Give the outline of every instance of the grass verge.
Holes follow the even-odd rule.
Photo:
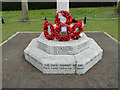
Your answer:
[[[19,11],[3,11],[2,14],[3,17],[7,19],[5,19],[5,24],[2,25],[2,41],[6,40],[8,38],[15,33],[19,31],[38,31],[42,32],[43,30],[43,25],[44,19],[40,19],[43,18],[46,16],[52,19],[49,19],[49,23],[50,21],[53,25],[54,23],[56,13],[56,9],[43,9],[41,10],[29,10],[29,16],[31,20],[34,19],[34,21],[24,22],[17,21],[15,20],[20,20],[21,18],[21,13],[23,12]],[[70,8],[70,12],[73,18],[82,18],[82,21],[85,15],[89,18],[93,18],[93,19],[87,19],[87,23],[84,27],[84,31],[104,31],[111,35],[113,37],[117,39],[118,41],[118,19],[107,19],[107,20],[104,18],[118,18],[118,16],[114,14],[114,7],[100,7],[98,8]],[[98,20],[94,19],[95,18],[101,18],[104,20]],[[8,19],[13,19],[11,20]],[[39,20],[36,20],[37,19]]]

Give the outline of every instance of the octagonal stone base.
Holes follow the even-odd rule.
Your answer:
[[[44,51],[50,54],[55,55],[74,55],[80,52],[81,51],[82,51],[87,48],[89,47],[89,39],[83,32],[82,37],[82,38],[78,40],[71,40],[66,42],[62,41],[61,42],[55,39],[56,40],[47,40],[44,35],[43,32],[38,39],[38,45],[39,43],[38,47]]]
[[[67,42],[62,42],[55,40],[48,40],[44,37],[43,32],[40,36],[40,37],[33,39],[24,51],[25,59],[29,62],[34,66],[45,74],[84,74],[86,72],[102,58],[103,51],[98,45],[92,38],[88,38],[85,34],[84,32],[82,36],[79,40],[71,40]]]

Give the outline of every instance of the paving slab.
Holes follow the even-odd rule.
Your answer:
[[[89,37],[93,38],[97,43],[104,51],[102,60],[99,62],[94,66],[86,73],[83,75],[74,75],[76,74],[71,75],[67,74],[68,75],[54,75],[50,74],[48,75],[44,74],[37,69],[35,67],[25,60],[24,55],[24,50],[33,38],[39,37],[40,33],[19,33],[2,46],[2,87],[5,88],[118,88],[118,43],[112,39],[102,32],[96,33],[88,33],[87,31],[86,35]]]

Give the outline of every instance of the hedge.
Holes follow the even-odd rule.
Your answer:
[[[113,2],[70,2],[70,8],[85,7],[99,7],[112,6],[116,5],[116,1],[115,3]],[[56,2],[30,2],[28,3],[29,7],[29,10],[40,9],[49,9],[56,8],[57,7]],[[16,10],[21,10],[21,2],[2,2],[2,9],[3,11]]]

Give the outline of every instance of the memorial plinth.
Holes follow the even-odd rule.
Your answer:
[[[78,21],[78,20],[73,19],[70,13],[69,12],[69,0],[57,0],[57,13],[55,17],[55,24],[54,26],[45,19],[44,23],[43,32],[39,37],[32,40],[28,46],[24,51],[25,59],[38,69],[45,74],[83,74],[86,72],[102,58],[103,51],[95,41],[91,38],[87,37],[85,33],[83,31],[83,26],[84,26],[81,20]],[[72,25],[73,21],[76,24]],[[70,24],[70,28],[69,26]],[[77,30],[78,28],[78,32]]]
[[[42,32],[41,35],[37,38],[33,39],[28,46],[24,51],[25,59],[45,74],[84,74],[86,72],[102,58],[103,51],[98,45],[92,38],[87,37],[85,33],[83,33],[82,37],[77,40],[71,40],[67,42],[61,42],[54,39],[55,40],[47,40],[43,34]]]
[[[87,38],[87,37],[84,33],[81,39],[79,40],[71,40],[68,42],[61,42],[57,40],[48,40],[45,38],[43,37],[45,37],[43,33],[42,33],[38,39],[38,42],[39,46],[38,47],[44,51],[50,54],[55,55],[74,55],[80,52],[81,51],[82,51],[90,46],[88,45],[89,43],[89,38]]]

